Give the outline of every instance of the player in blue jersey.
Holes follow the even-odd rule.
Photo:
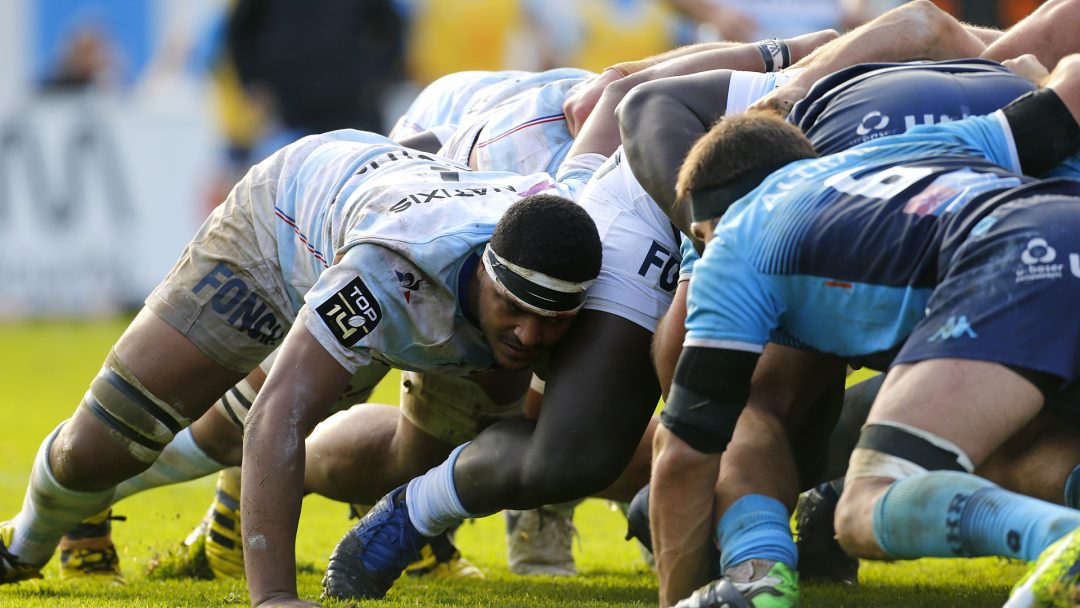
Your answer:
[[[728,458],[755,450],[744,439],[772,447],[749,466],[770,471],[753,492],[728,502],[723,491],[717,496],[724,577],[685,600],[684,606],[793,605],[798,601],[794,548],[787,527],[790,481],[795,475],[785,428],[801,418],[841,375],[845,359],[894,364],[852,460],[837,522],[843,544],[860,556],[881,558],[994,554],[1031,559],[1080,524],[1075,512],[1007,492],[967,474],[1080,374],[1072,353],[1078,328],[1058,316],[1031,312],[1073,295],[1080,285],[1049,263],[1080,229],[1072,211],[1080,182],[1030,179],[1019,173],[1043,174],[1080,144],[1080,56],[1061,62],[1045,90],[988,117],[917,129],[820,158],[799,131],[763,114],[725,121],[696,146],[679,178],[679,196],[692,204],[697,234],[710,242],[692,280],[686,346],[677,369],[654,473],[653,492],[680,489],[681,504],[653,519],[661,528],[669,518],[699,518],[712,502],[719,452],[726,453],[721,483],[729,472]],[[988,503],[1009,504],[1008,513],[985,511]],[[1034,594],[1045,593],[1046,581],[1035,576]],[[1020,318],[1029,330],[1021,337],[1012,330]],[[961,505],[957,518],[945,517],[951,503]],[[801,396],[796,410],[789,407],[791,391]]]

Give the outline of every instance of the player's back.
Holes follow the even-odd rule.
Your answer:
[[[918,128],[907,134],[871,142],[833,155],[792,163],[769,176],[757,189],[734,204],[718,225],[714,247],[711,243],[694,274],[714,272],[722,265],[729,281],[741,273],[747,301],[764,302],[783,330],[772,339],[846,356],[859,356],[884,351],[898,344],[919,318],[943,267],[942,248],[947,236],[962,237],[956,230],[970,229],[971,218],[990,211],[984,204],[994,195],[1029,180],[1004,167],[1006,152],[989,152],[977,146],[981,137],[986,148],[998,148],[1000,131],[993,128],[993,116],[950,127]],[[757,337],[774,328],[763,322]]]

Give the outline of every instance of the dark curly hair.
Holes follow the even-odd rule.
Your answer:
[[[595,279],[599,274],[602,258],[602,248],[595,223],[584,209],[568,199],[548,194],[538,194],[526,197],[510,206],[495,228],[490,243],[491,248],[502,258],[517,265],[562,280],[580,282]]]

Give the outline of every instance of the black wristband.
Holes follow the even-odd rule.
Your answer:
[[[1080,126],[1056,93],[1050,89],[1043,89],[1023,95],[1002,109],[1011,130],[1022,172],[1027,175],[1040,176],[1059,164],[1080,147]]]
[[[778,39],[767,39],[754,44],[761,54],[765,64],[765,72],[772,72],[782,70],[790,65],[790,50],[785,41]]]

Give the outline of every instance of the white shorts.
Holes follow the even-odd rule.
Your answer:
[[[579,202],[590,214],[596,223],[603,246],[603,260],[600,275],[589,291],[585,309],[607,312],[629,320],[651,332],[655,331],[659,319],[670,306],[678,282],[681,257],[679,251],[679,233],[634,177],[620,147],[596,173],[582,193]]]
[[[741,71],[733,71],[729,83],[725,115],[745,112],[753,104],[800,73],[804,68],[797,68],[776,72],[765,73]]]

